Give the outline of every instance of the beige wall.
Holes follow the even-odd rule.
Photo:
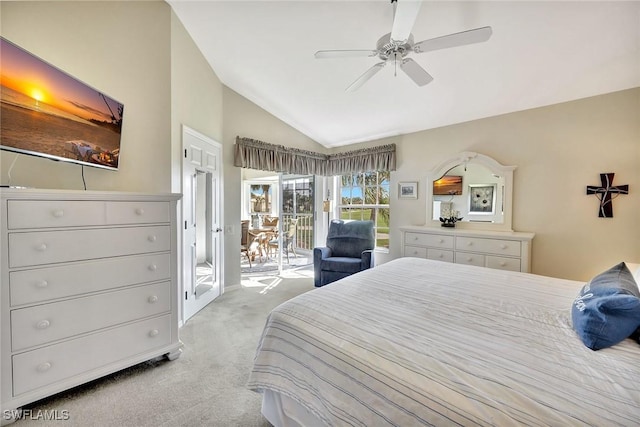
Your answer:
[[[182,125],[186,125],[222,144],[223,148],[223,191],[224,197],[223,218],[225,226],[232,225],[234,234],[225,234],[224,245],[224,264],[225,286],[229,287],[240,283],[240,236],[239,232],[241,215],[241,168],[233,166],[233,150],[236,136],[248,137],[275,144],[280,144],[309,150],[324,151],[323,147],[232,90],[223,86],[190,37],[177,17],[172,12],[172,59],[171,63],[172,75],[171,82],[173,161],[172,190],[180,193],[181,136]]]
[[[225,201],[225,225],[233,225],[235,232],[234,236],[226,236],[225,243],[225,254],[238,254],[234,260],[225,263],[227,284],[240,283],[240,240],[239,231],[241,216],[241,168],[233,167],[233,144],[237,136],[245,137],[259,140],[273,144],[284,145],[302,149],[320,152],[327,152],[325,148],[229,88],[224,87],[224,134],[223,139],[225,143],[224,163]]]
[[[640,262],[640,226],[638,222],[640,207],[640,88],[615,93],[411,134],[378,142],[383,143],[396,142],[398,146],[398,170],[392,174],[391,224],[392,228],[391,258],[399,256],[401,237],[397,227],[407,224],[424,225],[426,218],[426,172],[458,152],[473,151],[493,157],[502,164],[518,166],[514,173],[513,230],[537,233],[533,242],[532,271],[538,274],[580,280],[585,280],[607,267],[624,260]],[[586,186],[600,184],[599,173],[616,172],[614,184],[630,184],[630,195],[620,195],[613,203],[614,218],[598,218],[598,201],[595,196],[586,196]],[[419,200],[397,200],[397,183],[402,181],[419,181]]]
[[[176,15],[171,10],[171,171],[171,192],[182,193],[182,163],[184,159],[182,147],[183,125],[193,129],[217,142],[222,143],[223,124],[222,115],[223,93],[223,86],[213,70],[205,59]],[[225,257],[223,253],[221,258],[223,263],[239,263],[238,257]],[[184,220],[182,200],[179,204],[178,223],[182,224]],[[183,227],[178,227],[178,242],[182,241]],[[179,244],[178,252],[180,257],[184,256],[183,247]],[[179,263],[179,277],[183,277],[182,263]],[[184,286],[179,293],[181,299],[184,292]],[[223,274],[227,269],[223,266]],[[229,149],[223,146],[223,150]]]
[[[74,77],[114,98],[124,104],[124,111],[120,165],[117,172],[88,167],[83,168],[88,190],[102,190],[170,192],[171,140],[171,93],[170,8],[165,2],[19,2],[1,1],[0,6],[0,28],[2,36]],[[23,155],[19,155],[12,172],[12,185],[28,186],[42,188],[83,189],[82,168],[78,165]],[[0,156],[0,183],[8,184],[7,170],[17,154],[1,151]]]
[[[219,143],[223,144],[223,86],[217,76],[191,38],[177,16],[171,11],[171,105],[172,127],[171,138],[173,142],[172,155],[173,170],[172,183],[173,192],[180,192],[181,186],[181,178],[180,174],[182,159],[182,127],[185,125],[205,135]]]

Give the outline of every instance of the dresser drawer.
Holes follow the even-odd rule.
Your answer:
[[[158,254],[121,257],[57,266],[10,272],[9,277],[11,306],[26,304],[73,296],[136,284],[170,279],[171,258],[168,253]]]
[[[429,248],[427,251],[427,258],[433,260],[438,260],[448,262],[454,262],[454,252],[445,250],[435,249]]]
[[[455,254],[455,263],[460,264],[472,265],[479,266],[485,266],[485,255],[477,254],[473,253],[457,252]]]
[[[427,250],[425,247],[405,246],[404,251],[404,256],[409,257],[411,257],[426,258],[427,254]]]
[[[456,250],[473,251],[501,255],[521,256],[521,243],[518,241],[478,238],[464,237],[456,237]]]
[[[12,349],[15,351],[111,326],[130,321],[163,313],[170,311],[170,281],[156,284],[124,289],[104,294],[100,294],[30,307],[11,311],[11,321]]]
[[[415,233],[407,232],[405,236],[405,244],[409,245],[418,246],[425,246],[441,248],[446,249],[453,249],[454,245],[454,240],[453,236],[448,236],[435,234],[431,234]]]
[[[167,315],[111,329],[87,336],[12,356],[13,366],[13,395],[17,396],[40,387],[60,381],[148,351],[168,345],[171,341],[171,316]]]
[[[106,213],[107,223],[115,225],[124,224],[163,223],[167,223],[170,219],[170,204],[167,202],[106,202]]]
[[[513,271],[521,271],[521,260],[518,258],[510,258],[491,256],[490,255],[486,257],[486,266],[492,268]]]
[[[9,267],[19,267],[98,258],[166,251],[170,250],[170,227],[166,226],[158,226],[106,229],[11,233],[9,235]]]
[[[102,225],[105,223],[105,206],[103,201],[79,201],[61,200],[57,201],[41,200],[10,200],[7,202],[8,214],[8,229],[42,228]]]

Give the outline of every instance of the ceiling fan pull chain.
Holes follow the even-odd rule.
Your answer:
[[[397,77],[397,73],[399,58],[400,60],[400,65],[402,62],[402,54],[398,51],[397,50],[394,54],[394,76]]]

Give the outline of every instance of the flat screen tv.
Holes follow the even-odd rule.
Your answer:
[[[0,36],[0,76],[1,82],[0,149],[117,171],[119,162],[122,124],[124,108],[123,104],[78,80],[5,39]]]
[[[439,179],[433,182],[433,195],[462,195],[462,176],[445,175]]]

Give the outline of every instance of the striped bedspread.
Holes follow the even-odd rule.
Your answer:
[[[507,426],[517,425],[550,426],[586,425],[601,426],[631,426],[640,424],[640,345],[630,339],[611,348],[593,352],[584,346],[571,328],[570,307],[583,283],[534,275],[410,258],[401,258],[299,296],[277,307],[269,317],[259,344],[248,386],[255,391],[272,390],[292,398],[329,426],[379,426],[456,425]]]

